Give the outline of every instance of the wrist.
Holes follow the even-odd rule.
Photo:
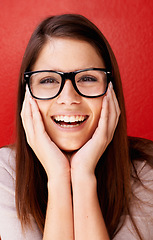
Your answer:
[[[55,183],[62,180],[69,180],[71,177],[71,172],[69,164],[68,164],[64,166],[51,166],[50,169],[49,167],[47,172],[46,170],[48,181],[48,182],[52,182]]]
[[[71,177],[70,170],[66,170],[68,171],[57,173],[56,171],[56,174],[52,175],[54,174],[48,175],[48,181],[47,183],[48,191],[51,189],[58,188],[56,187],[60,188],[64,185],[67,184],[65,185],[69,185],[71,182]]]
[[[83,187],[85,186],[86,187],[88,185],[97,185],[97,182],[96,177],[94,173],[94,172],[78,171],[71,171],[71,177],[72,185],[79,185]]]

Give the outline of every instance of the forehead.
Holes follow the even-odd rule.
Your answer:
[[[36,61],[32,70],[34,71],[37,70],[51,70],[49,69],[60,71],[71,71],[92,67],[104,67],[104,63],[103,60],[100,55],[94,47],[89,43],[88,42],[75,39],[65,38],[51,38],[53,39],[49,39],[42,49]]]

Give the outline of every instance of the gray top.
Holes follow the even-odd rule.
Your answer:
[[[38,240],[42,239],[42,235],[39,230],[32,216],[31,217],[32,228],[27,228],[23,233],[20,222],[18,218],[15,203],[15,152],[9,148],[5,147],[0,149],[0,235],[3,240],[23,240],[27,239]],[[151,207],[151,203],[153,204],[153,192],[149,191],[139,184],[132,180],[131,182],[133,190],[136,196],[146,203],[145,204],[134,199],[132,200],[131,205],[131,209],[134,219],[136,222],[145,239],[149,240],[153,239],[153,205]],[[153,190],[153,169],[148,165],[144,162],[138,162],[136,166],[140,177],[144,185],[148,187]],[[133,240],[138,239],[129,217],[130,216],[126,216],[126,220],[124,225],[115,237],[114,240],[126,240],[128,239]],[[122,216],[121,219],[122,222]]]

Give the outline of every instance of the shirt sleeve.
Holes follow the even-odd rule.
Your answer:
[[[137,170],[140,180],[141,178],[142,184],[133,180],[131,181],[132,183],[132,188],[134,195],[133,199],[131,200],[130,207],[131,212],[134,220],[140,232],[143,239],[152,240],[153,238],[153,170],[149,165],[144,162],[137,162],[136,165]],[[139,239],[135,229],[129,216],[127,215],[123,226],[117,234],[113,239],[114,240],[128,240],[126,239],[134,240]],[[123,218],[124,217],[121,217],[121,223]]]
[[[28,239],[36,240],[40,240],[42,239],[42,235],[39,230],[36,223],[32,217],[31,215],[31,227],[26,227],[24,232],[22,229],[21,224],[18,218],[16,209],[15,200],[15,166],[15,154],[13,150],[9,148],[3,148],[1,149],[0,150],[0,236],[2,240],[30,240]]]

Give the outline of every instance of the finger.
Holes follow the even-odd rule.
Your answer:
[[[100,117],[99,121],[98,126],[90,141],[88,142],[89,144],[89,150],[92,149],[94,149],[94,159],[96,159],[93,164],[94,164],[94,167],[92,168],[95,168],[95,164],[97,164],[97,162],[105,150],[108,144],[108,129],[109,111],[109,105],[108,101],[109,101],[107,96],[106,95],[103,99],[102,108]]]
[[[21,114],[21,118],[24,129],[26,134],[28,144],[30,141],[29,136],[33,136],[34,135],[33,126],[32,114],[30,102],[30,92],[29,94],[28,90],[26,90],[25,97],[22,108]]]
[[[28,99],[27,87],[26,85],[26,90],[23,103],[22,105],[21,116],[22,117],[23,116],[25,112],[26,106]]]
[[[116,108],[117,113],[119,116],[121,112],[120,109],[119,104],[117,99],[116,96],[115,92],[114,92],[112,83],[111,82],[110,87],[112,91],[112,95]]]
[[[36,134],[41,133],[39,134],[44,134],[45,132],[45,130],[43,122],[38,106],[36,102],[32,97],[30,100],[32,114],[33,124],[34,131]]]
[[[113,86],[111,86],[112,99],[113,99],[115,106],[114,105],[117,116],[116,114],[116,120],[115,129],[117,125],[119,120],[119,117],[121,113],[118,101],[116,97],[116,95],[113,89]]]
[[[99,138],[101,142],[101,145],[105,145],[107,143],[108,135],[108,129],[109,113],[109,105],[108,101],[109,101],[107,96],[106,95],[103,99],[102,108],[100,117],[97,129],[96,130],[94,135],[92,136],[96,139],[94,139],[95,145],[99,144]]]
[[[118,102],[113,89],[111,85],[109,85],[109,87],[107,95],[109,98],[109,116],[108,129],[108,133],[110,141],[112,140],[114,134],[118,121],[120,112]]]

